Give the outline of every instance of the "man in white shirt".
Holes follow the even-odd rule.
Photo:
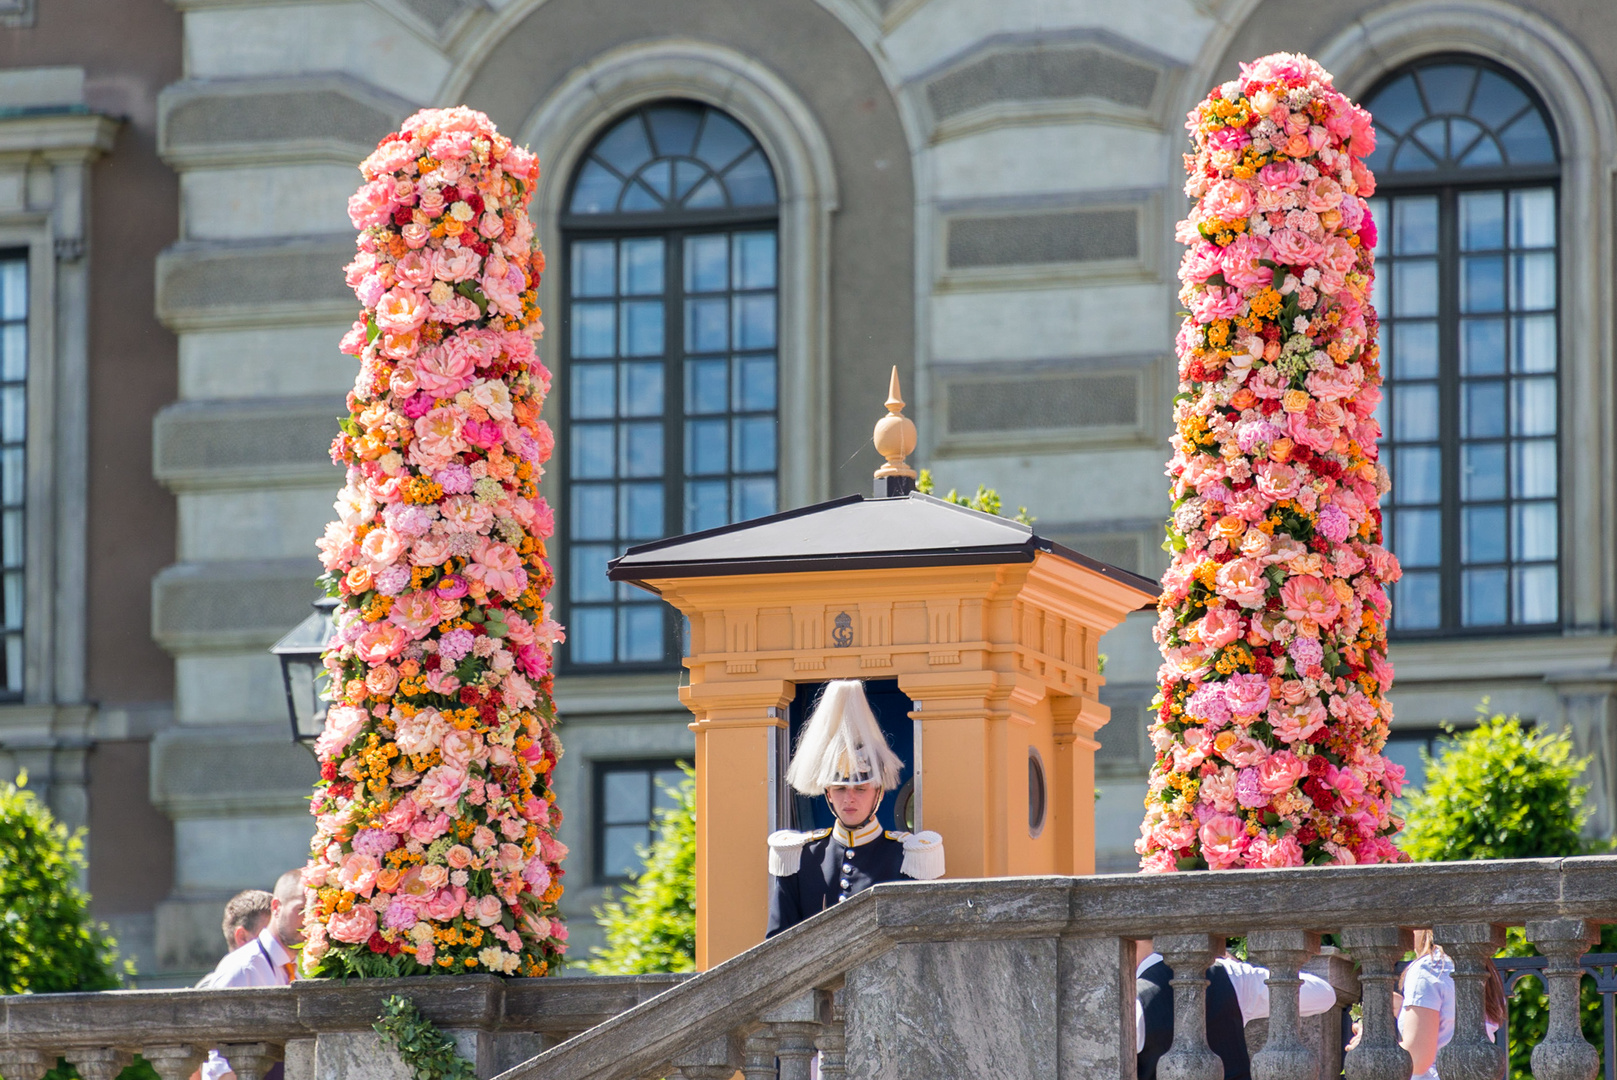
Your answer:
[[[249,889],[239,893],[226,904],[222,922],[222,929],[227,945],[227,954],[239,948],[258,936],[268,924],[271,914],[273,902],[272,894],[263,890]],[[197,988],[210,988],[218,971],[208,973],[198,984]]]
[[[1226,1080],[1247,1080],[1250,1064],[1245,1049],[1244,1026],[1252,1020],[1270,1016],[1269,970],[1225,956],[1217,958],[1209,970],[1207,1037],[1209,1045],[1224,1063]],[[1157,1061],[1172,1043],[1172,994],[1167,981],[1173,976],[1149,938],[1136,942],[1137,971],[1136,1036],[1139,1080],[1155,1080]],[[1305,971],[1299,993],[1300,1016],[1307,1017],[1325,1013],[1337,1003],[1334,989],[1324,980]]]
[[[290,950],[302,942],[304,896],[300,870],[291,870],[278,878],[272,897],[269,923],[258,935],[224,957],[204,984],[213,989],[288,985],[295,976],[296,959]],[[235,1080],[228,1061],[212,1050],[199,1072],[200,1080]],[[278,1066],[266,1075],[266,1080],[278,1077]]]

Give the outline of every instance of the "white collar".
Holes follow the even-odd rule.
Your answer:
[[[851,832],[839,819],[834,827],[833,835],[836,842],[846,848],[862,846],[872,841],[882,834],[883,830],[879,821],[874,818]]]
[[[1138,963],[1136,975],[1137,979],[1143,976],[1146,971],[1157,963],[1163,962],[1163,956],[1158,952],[1154,951]]]
[[[258,945],[269,958],[273,966],[272,975],[278,977],[282,975],[286,964],[294,962],[294,958],[274,933],[266,926],[256,940]]]

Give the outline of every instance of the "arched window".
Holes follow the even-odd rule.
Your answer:
[[[1443,636],[1556,627],[1560,621],[1559,536],[1557,202],[1559,159],[1553,125],[1531,89],[1510,72],[1472,57],[1425,58],[1389,77],[1365,101],[1377,127],[1377,150],[1367,161],[1378,177],[1378,195],[1370,201],[1378,229],[1375,301],[1382,323],[1384,460],[1394,483],[1384,507],[1385,536],[1404,566],[1403,580],[1394,587],[1393,631],[1400,636]]]
[[[591,146],[573,181],[563,215],[565,356],[559,368],[565,411],[559,456],[566,484],[562,570],[569,637],[564,663],[572,669],[672,666],[680,655],[672,610],[640,590],[607,582],[606,562],[633,544],[765,515],[777,509],[777,192],[771,165],[754,137],[723,112],[702,104],[672,100],[643,107],[614,122]]]

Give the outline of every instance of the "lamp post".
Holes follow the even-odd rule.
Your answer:
[[[334,614],[337,600],[327,597],[313,602],[314,611],[269,649],[280,660],[286,692],[293,739],[313,750],[313,743],[324,730],[328,700],[323,696],[330,680],[322,665],[322,654],[335,633]]]

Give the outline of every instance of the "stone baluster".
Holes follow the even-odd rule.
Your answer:
[[[1158,1061],[1157,1074],[1160,1080],[1223,1080],[1224,1070],[1222,1061],[1209,1047],[1206,1037],[1206,970],[1213,958],[1224,950],[1224,938],[1205,934],[1159,935],[1153,943],[1173,972],[1174,1037],[1170,1050]]]
[[[753,1031],[745,1038],[742,1071],[744,1080],[777,1080],[777,1039],[769,1027],[765,1026]]]
[[[62,1054],[77,1070],[83,1080],[115,1080],[119,1073],[132,1062],[133,1055],[127,1051],[111,1047],[74,1047]],[[257,1076],[250,1080],[260,1080]]]
[[[823,1080],[844,1080],[846,1075],[845,1006],[845,989],[839,989],[830,994],[830,1017],[816,1041],[816,1045],[820,1052],[820,1075]]]
[[[1250,1061],[1253,1080],[1315,1080],[1319,1071],[1318,1051],[1302,1036],[1299,997],[1301,984],[1300,969],[1319,950],[1320,936],[1307,930],[1256,931],[1248,936],[1248,950],[1253,962],[1269,969],[1271,975],[1267,980],[1270,999],[1268,1037],[1263,1049]]]
[[[776,1040],[775,1052],[778,1059],[780,1080],[811,1080],[812,1065],[816,1054],[815,1040],[820,1034],[826,1005],[819,991],[809,991],[759,1016]]]
[[[280,1057],[279,1048],[262,1042],[254,1043],[236,1043],[220,1045],[219,1053],[228,1060],[238,1080],[262,1080],[264,1075]]]
[[[1346,928],[1341,935],[1342,945],[1357,963],[1362,991],[1362,1015],[1359,1042],[1345,1057],[1346,1080],[1408,1080],[1412,1073],[1412,1059],[1400,1044],[1392,1000],[1397,981],[1396,965],[1413,944],[1410,930],[1395,927],[1370,926]]]
[[[206,1058],[206,1051],[192,1044],[147,1046],[142,1049],[142,1054],[162,1080],[187,1080],[199,1067]]]
[[[37,1050],[17,1048],[0,1048],[0,1075],[9,1080],[40,1080],[55,1063],[55,1057],[47,1058],[45,1054]]]
[[[1440,924],[1433,927],[1433,939],[1453,961],[1456,1004],[1453,1038],[1437,1053],[1437,1069],[1442,1080],[1502,1080],[1507,1066],[1506,1052],[1490,1040],[1485,1028],[1485,994],[1492,957],[1505,943],[1503,928],[1487,923]]]
[[[1531,1051],[1532,1074],[1538,1080],[1593,1080],[1599,1069],[1599,1053],[1582,1035],[1580,1019],[1581,956],[1600,940],[1597,924],[1579,919],[1555,919],[1527,922],[1526,935],[1548,959],[1544,972],[1549,1006],[1548,1030],[1542,1042]]]
[[[672,1066],[684,1080],[731,1080],[741,1063],[741,1057],[734,1039],[727,1035],[711,1039],[687,1049],[677,1055]],[[647,1077],[664,1077],[669,1074],[661,1070],[652,1070]]]

